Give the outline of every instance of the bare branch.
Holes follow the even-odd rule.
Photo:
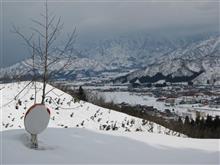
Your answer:
[[[41,59],[42,61],[43,59],[43,54],[44,54],[41,47],[41,39],[42,38],[38,37],[38,46],[39,54],[38,54]]]
[[[71,56],[69,56],[66,63],[58,70],[55,72],[58,73],[62,71],[68,67],[71,63],[71,62],[70,58],[71,60]],[[53,72],[51,72],[48,76],[49,80],[53,75]]]
[[[14,99],[16,100],[17,98],[20,94],[21,93],[34,81],[32,79],[19,93],[18,92]]]
[[[63,50],[58,49],[56,50],[60,51],[59,57],[60,56],[61,56],[67,51],[71,49],[69,48],[72,48],[73,43],[74,45],[75,40],[74,39],[76,31],[76,27],[73,32],[69,35],[69,39],[67,41]]]
[[[49,29],[50,27],[53,23],[53,22],[56,17],[54,16],[49,20],[48,27]]]
[[[61,30],[60,23],[60,18],[59,18],[54,30],[53,31],[50,35],[48,41],[48,45],[49,47],[52,43],[50,42],[55,41],[57,32],[60,30]],[[49,25],[48,24],[48,26],[49,26]]]
[[[55,63],[56,62],[62,59],[57,57],[47,65],[48,67]]]
[[[38,29],[31,27],[30,29],[34,31],[39,34],[39,35],[45,39],[45,35],[44,37],[43,33],[41,33]]]
[[[42,23],[39,21],[32,19],[32,22],[42,27],[43,28],[47,27]]]
[[[44,13],[40,13],[40,17],[41,16],[45,19],[46,19],[46,15]]]
[[[14,29],[12,30],[11,31],[16,34],[22,39],[23,39],[23,40],[26,44],[27,46],[33,49],[32,41],[33,35],[33,34],[28,38],[23,35],[19,30],[20,29],[14,26],[12,28]],[[40,53],[38,49],[36,49],[37,53],[39,54]]]

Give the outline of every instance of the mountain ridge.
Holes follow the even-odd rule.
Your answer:
[[[156,80],[160,80],[164,79],[168,82],[185,82],[192,81],[197,84],[206,84],[208,80],[217,84],[220,84],[220,73],[219,75],[220,67],[220,37],[216,35],[216,37],[196,43],[189,45],[185,48],[180,48],[168,54],[159,57],[153,64],[149,65],[144,69],[139,70],[129,74],[123,77],[118,77],[114,82],[132,82],[138,79],[141,83],[146,83],[157,82],[155,81],[151,81],[146,79],[149,77],[153,77],[158,74],[163,75]],[[169,80],[171,78],[183,77],[184,80],[179,80],[175,81]],[[194,78],[189,79],[184,77],[192,77]],[[147,80],[143,80],[144,78]]]
[[[220,51],[220,40],[218,35],[211,36],[187,41],[189,40],[179,39],[180,40],[155,39],[146,36],[129,38],[130,37],[121,37],[110,40],[106,40],[97,45],[95,44],[88,50],[66,54],[61,60],[55,63],[53,67],[49,68],[49,73],[50,71],[54,80],[76,80],[81,78],[102,77],[107,75],[106,79],[114,79],[113,81],[118,83],[127,82],[146,77],[148,79],[160,73],[164,76],[161,77],[167,77],[168,83],[171,78],[186,76],[184,77],[193,77],[193,79],[187,78],[185,81],[192,81],[198,84],[202,83],[203,84],[210,80],[211,82],[220,80],[218,72],[220,67],[219,65],[220,61],[219,57]],[[8,67],[0,69],[1,74],[0,79],[3,80],[7,78],[12,79],[18,77],[24,80],[30,80],[33,74],[32,63],[32,59],[27,59]],[[44,69],[35,63],[36,67],[35,72],[38,76],[42,74]],[[69,56],[70,56],[70,65],[63,70],[59,70],[66,63]],[[106,73],[114,73],[116,79],[109,77]],[[53,55],[50,60],[52,61],[57,56]],[[122,74],[127,75],[122,77],[116,75]],[[39,59],[36,63],[40,63]],[[208,72],[214,72],[211,74]],[[148,82],[146,79],[144,82]]]

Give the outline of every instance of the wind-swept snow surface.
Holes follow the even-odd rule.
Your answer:
[[[49,85],[47,87],[47,93],[46,103],[51,112],[51,117],[48,129],[39,135],[39,150],[30,149],[30,136],[24,131],[24,114],[34,102],[34,86],[30,83],[24,91],[23,89],[29,82],[0,84],[0,89],[2,100],[0,101],[1,115],[1,131],[0,132],[1,142],[0,146],[1,150],[1,160],[3,164],[12,163],[20,164],[57,163],[61,164],[68,163],[103,163],[140,163],[149,164],[153,163],[168,164],[182,164],[186,163],[197,164],[220,164],[220,139],[195,139],[187,138],[180,134],[152,122],[147,121],[88,103],[81,101],[77,102],[69,95]],[[41,99],[41,92],[42,84],[37,82],[37,96],[36,100],[38,104]],[[19,91],[23,91],[18,95]]]
[[[69,164],[78,163],[88,163],[92,164],[105,163],[134,163],[132,164],[139,163],[147,164],[151,163],[170,164],[184,164],[188,163],[193,164],[219,164],[219,156],[220,152],[218,150],[219,140],[204,140],[184,138],[180,138],[172,136],[139,132],[139,133],[129,132],[125,133],[113,132],[106,134],[85,129],[75,128],[62,129],[58,128],[50,128],[40,135],[39,150],[29,149],[28,145],[29,138],[28,134],[23,130],[10,130],[1,132],[1,136],[3,137],[3,145],[2,143],[3,154],[2,163],[12,163],[21,164],[26,163],[30,164],[43,163],[71,163]]]

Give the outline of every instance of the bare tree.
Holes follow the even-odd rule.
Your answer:
[[[33,83],[35,92],[34,97],[34,103],[36,104],[37,88],[36,90],[36,77],[35,64],[35,45],[33,42],[33,48],[32,52],[33,50],[32,54],[32,58],[33,66],[32,65],[33,73]]]
[[[58,62],[62,59],[66,58],[66,63],[56,72],[59,72],[67,67],[70,63],[70,59],[71,59],[70,55],[63,57],[63,55],[69,52],[72,52],[74,43],[75,43],[76,37],[76,27],[69,35],[68,33],[66,42],[59,46],[58,47],[56,42],[60,36],[61,32],[63,28],[63,23],[61,23],[61,19],[59,16],[58,20],[55,15],[52,15],[49,13],[47,0],[46,0],[45,7],[45,12],[41,14],[43,21],[35,20],[33,18],[32,22],[37,26],[35,27],[31,27],[32,34],[28,37],[23,34],[18,27],[14,26],[12,31],[20,37],[28,48],[32,49],[35,55],[32,59],[36,61],[36,57],[38,57],[39,61],[40,64],[38,64],[40,69],[43,70],[43,74],[41,75],[41,79],[43,83],[42,94],[42,98],[41,103],[43,104],[45,103],[46,91],[46,86],[49,80],[53,75],[49,70],[54,64]],[[33,64],[33,66],[36,70],[36,65]],[[39,43],[37,44],[32,44],[34,43]]]

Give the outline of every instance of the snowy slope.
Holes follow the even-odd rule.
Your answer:
[[[39,136],[39,150],[33,150],[29,149],[29,135],[23,130],[12,130],[0,132],[0,136],[3,137],[3,143],[0,144],[0,148],[2,148],[2,163],[31,164],[41,164],[39,163],[47,164],[51,163],[66,164],[83,164],[87,163],[92,164],[135,164],[139,163],[146,164],[208,164],[220,164],[219,154],[220,156],[219,140],[209,139],[200,139],[180,138],[172,136],[157,134],[138,132],[127,132],[122,133],[114,131],[106,133],[83,129],[71,128],[67,129],[49,128]]]
[[[84,102],[75,102],[71,96],[49,85],[47,87],[48,96],[46,103],[51,111],[51,119],[49,124],[49,128],[39,135],[39,150],[32,150],[29,148],[30,144],[30,136],[25,132],[23,124],[24,114],[33,103],[34,90],[34,86],[31,85],[22,92],[19,96],[15,98],[18,92],[22,90],[29,82],[22,82],[18,84],[16,83],[0,84],[1,129],[0,134],[1,139],[0,148],[2,149],[1,160],[3,164],[12,163],[20,164],[57,163],[61,164],[68,163],[72,164],[75,163],[134,163],[162,163],[168,164],[172,163],[177,164],[183,163],[198,164],[219,164],[220,144],[220,139],[193,139],[166,135],[164,134],[177,135],[178,134],[154,123],[144,122],[140,119],[128,115],[103,108]],[[37,102],[40,102],[42,83],[37,83]],[[113,131],[113,125],[119,128]],[[20,98],[21,105],[18,104]],[[17,104],[18,109],[14,108]],[[137,128],[142,131],[136,131]]]
[[[51,119],[49,123],[49,127],[56,127],[60,128],[77,127],[85,128],[95,130],[112,130],[112,129],[123,132],[128,131],[135,132],[137,129],[146,132],[152,132],[157,133],[168,134],[178,136],[179,134],[154,123],[150,122],[118,112],[100,107],[86,102],[75,102],[75,99],[69,95],[49,85],[47,87],[48,94],[46,99],[46,103],[51,111]],[[24,128],[23,119],[24,121],[24,115],[27,110],[34,102],[33,98],[34,96],[34,87],[31,83],[15,100],[15,96],[24,88],[29,82],[21,82],[20,84],[12,83],[4,84],[0,84],[0,88],[2,93],[2,102],[0,106],[2,109],[2,116],[3,118],[1,122],[2,124],[1,126],[3,130],[13,129]],[[42,84],[38,82],[37,87],[38,91],[37,96],[37,101],[39,104],[41,97],[41,92]],[[19,98],[22,104],[20,106],[18,103]],[[15,109],[16,105],[18,105],[18,109]]]

